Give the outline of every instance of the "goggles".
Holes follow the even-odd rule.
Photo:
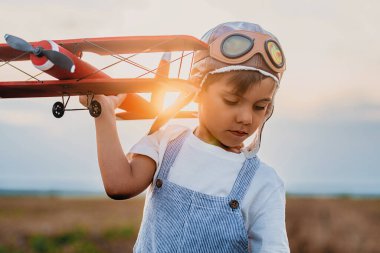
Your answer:
[[[209,44],[209,50],[203,50],[196,55],[194,62],[197,62],[209,56],[221,62],[229,64],[240,64],[247,61],[252,58],[255,54],[260,53],[264,59],[266,63],[274,72],[281,73],[285,71],[285,58],[282,50],[278,42],[273,39],[270,35],[255,32],[239,30],[241,31],[232,31],[218,37],[216,40]]]

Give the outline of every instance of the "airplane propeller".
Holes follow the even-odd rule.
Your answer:
[[[69,57],[64,54],[57,51],[44,49],[41,47],[34,47],[26,41],[22,39],[12,35],[6,34],[4,37],[6,41],[7,44],[14,49],[25,52],[30,53],[32,53],[38,57],[40,57],[44,56],[50,60],[52,62],[60,67],[69,71],[72,73],[75,71],[75,66],[73,62]]]

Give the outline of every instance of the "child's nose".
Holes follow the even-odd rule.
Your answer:
[[[244,125],[251,124],[252,124],[253,120],[252,108],[246,109],[241,108],[237,113],[236,120],[239,123],[246,124]]]

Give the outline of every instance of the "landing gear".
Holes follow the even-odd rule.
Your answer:
[[[66,109],[66,107],[70,98],[70,95],[65,103],[64,98],[64,96],[62,96],[62,102],[57,102],[53,104],[52,111],[53,115],[57,118],[61,118],[64,114],[65,111],[87,110],[89,110],[90,115],[95,118],[100,116],[102,110],[101,108],[101,104],[97,101],[93,99],[95,95],[91,94],[93,95],[87,95],[87,108],[83,109]]]
[[[94,100],[92,100],[88,109],[89,109],[89,112],[92,117],[96,117],[95,118],[100,116],[101,112],[101,105],[98,101]]]
[[[64,114],[65,110],[64,105],[62,102],[57,102],[53,105],[52,110],[52,112],[55,117],[57,118],[61,118]]]

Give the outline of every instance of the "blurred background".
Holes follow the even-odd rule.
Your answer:
[[[298,0],[280,1],[242,1],[210,0],[176,1],[172,0],[154,1],[149,0],[133,1],[50,1],[2,0],[0,12],[0,43],[5,43],[3,35],[8,33],[29,41],[116,36],[185,34],[200,38],[206,31],[220,23],[230,21],[246,21],[257,23],[277,36],[282,44],[287,61],[287,66],[276,101],[274,114],[265,127],[259,157],[274,168],[285,182],[287,192],[286,222],[291,252],[380,252],[380,158],[379,154],[380,128],[380,86],[377,79],[380,62],[380,36],[378,32],[380,2],[375,0],[353,1],[302,1]],[[142,213],[144,194],[132,200],[116,201],[108,199],[104,193],[97,162],[94,122],[87,111],[67,112],[61,120],[53,117],[50,107],[61,98],[38,98],[34,99],[0,99],[0,252],[111,252],[130,251],[136,238]],[[147,132],[152,121],[119,121],[117,126],[125,153]],[[134,77],[144,72],[124,63],[106,71],[114,77]],[[0,81],[23,80],[29,78],[7,64],[0,68]],[[138,55],[134,61],[150,68],[157,67],[161,54]],[[83,57],[99,69],[112,63],[115,59],[88,54]],[[34,74],[39,73],[29,61],[14,65]],[[171,121],[193,127],[197,125],[197,119]],[[80,108],[77,98],[71,98],[69,107]],[[184,62],[182,78],[187,78],[189,62]],[[166,101],[169,105],[175,94],[169,94]],[[174,76],[179,66],[173,63],[172,72]]]

